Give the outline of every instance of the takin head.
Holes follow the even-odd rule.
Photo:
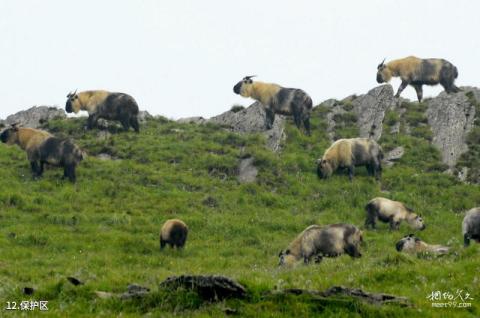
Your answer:
[[[244,97],[249,97],[251,96],[251,92],[253,85],[253,81],[251,78],[256,76],[257,75],[254,75],[250,76],[246,76],[233,87],[234,94],[238,94]]]
[[[400,252],[403,250],[414,250],[415,248],[416,242],[418,242],[421,240],[413,234],[410,234],[404,237],[396,243],[396,249],[399,253]]]
[[[67,94],[67,100],[66,104],[65,109],[67,113],[73,113],[71,112],[77,113],[80,111],[81,107],[78,97],[77,91],[76,89],[74,93],[71,92]]]
[[[18,140],[18,129],[17,124],[12,124],[10,128],[5,129],[0,135],[0,139],[2,143],[5,143],[9,145],[16,143]]]
[[[279,262],[278,266],[293,266],[297,260],[295,256],[291,254],[289,249],[285,250],[280,251],[279,255]]]
[[[410,213],[406,220],[409,225],[412,229],[419,230],[423,230],[427,227],[426,226],[422,217],[414,213]]]
[[[390,81],[392,77],[392,73],[389,67],[383,62],[385,62],[385,58],[377,67],[377,75],[376,79],[379,84],[388,82]]]
[[[322,179],[326,179],[330,177],[333,173],[333,169],[332,165],[328,160],[324,159],[318,159],[317,162],[317,173],[318,177]]]

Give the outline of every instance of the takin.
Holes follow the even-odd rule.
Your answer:
[[[334,171],[340,168],[344,168],[348,169],[349,177],[352,181],[355,166],[366,166],[368,174],[374,176],[378,180],[380,179],[382,170],[381,161],[383,158],[382,148],[373,140],[365,138],[353,138],[351,139],[340,139],[334,142],[325,152],[322,158],[317,160],[317,171],[318,177],[324,179],[330,177]]]
[[[461,90],[453,84],[458,75],[457,68],[449,62],[443,59],[422,59],[412,56],[406,58],[394,60],[386,64],[382,61],[377,67],[377,82],[382,83],[389,82],[392,77],[400,77],[401,83],[395,96],[398,98],[403,90],[409,85],[413,86],[416,91],[418,101],[421,102],[423,95],[422,85],[432,85],[441,84],[447,93],[454,93]]]
[[[160,248],[163,249],[168,243],[172,248],[176,247],[178,249],[183,248],[186,242],[187,237],[188,233],[188,228],[186,224],[182,221],[178,219],[168,219],[163,225],[161,229],[160,236]]]
[[[350,224],[334,224],[323,227],[316,225],[309,226],[292,241],[285,250],[279,253],[279,267],[284,265],[291,266],[303,258],[304,264],[309,264],[313,256],[315,258],[315,263],[320,263],[323,257],[335,257],[345,253],[349,255],[353,258],[357,258],[362,257],[358,247],[363,241],[363,234],[358,228]]]
[[[96,124],[99,118],[120,121],[124,129],[128,130],[130,126],[137,132],[139,132],[139,123],[138,118],[139,108],[134,98],[129,95],[122,93],[114,93],[102,90],[95,90],[93,91],[85,91],[77,94],[76,92],[67,94],[67,100],[65,109],[67,113],[77,113],[81,110],[87,111],[89,115],[87,122],[87,128],[92,129]]]
[[[413,254],[420,253],[445,254],[449,252],[449,247],[439,245],[435,245],[429,244],[423,241],[417,237],[413,234],[409,234],[401,239],[396,244],[396,250],[400,252],[404,252]]]
[[[467,247],[470,245],[470,240],[472,239],[478,243],[480,243],[480,206],[467,211],[462,224],[462,229],[464,240],[464,246]]]
[[[10,145],[16,144],[27,153],[27,157],[30,163],[32,172],[35,177],[40,177],[43,173],[45,164],[64,167],[64,178],[68,178],[72,182],[76,182],[76,175],[75,171],[76,167],[84,157],[83,151],[71,141],[67,139],[63,139],[55,137],[48,132],[31,128],[20,128],[13,124],[12,127],[6,129],[1,133],[0,138],[2,142]]]
[[[370,227],[375,228],[377,219],[385,223],[390,222],[390,230],[398,230],[401,222],[406,221],[412,229],[419,230],[424,230],[426,226],[421,216],[413,213],[413,210],[405,206],[402,202],[390,200],[382,197],[376,197],[369,202],[365,207],[366,213],[367,215],[365,223],[366,228]]]
[[[273,126],[275,114],[288,115],[293,117],[296,127],[300,129],[302,122],[308,136],[310,133],[310,115],[313,103],[311,97],[301,89],[289,88],[285,88],[273,83],[266,83],[252,80],[252,76],[246,76],[233,87],[234,94],[238,94],[244,97],[249,97],[254,99],[261,103],[265,110],[266,114],[266,128],[270,130]]]

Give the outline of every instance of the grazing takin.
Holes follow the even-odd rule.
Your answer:
[[[77,94],[76,91],[67,95],[67,100],[65,109],[67,113],[77,113],[81,110],[87,111],[89,115],[87,123],[88,129],[94,128],[99,118],[120,121],[124,129],[128,130],[130,126],[137,132],[139,132],[139,126],[138,117],[139,109],[135,100],[129,95],[122,93],[114,93],[102,90],[95,90],[93,91],[85,91]]]
[[[358,247],[363,241],[362,233],[356,226],[349,224],[335,224],[322,227],[316,225],[312,225],[308,227],[293,240],[285,250],[279,253],[279,266],[287,265],[291,266],[298,261],[303,259],[305,264],[309,263],[314,256],[317,264],[321,261],[323,256],[328,257],[335,257],[345,253],[349,255],[353,258],[357,258],[362,257]]]
[[[186,224],[182,221],[178,219],[171,219],[166,221],[163,225],[161,229],[160,236],[160,248],[162,249],[168,244],[173,248],[183,248],[186,242],[187,237],[188,233],[188,228]]]
[[[422,85],[432,85],[441,84],[447,93],[458,92],[460,89],[453,84],[458,75],[457,68],[449,62],[443,59],[422,59],[412,56],[406,58],[394,60],[384,65],[384,59],[377,67],[377,82],[382,83],[389,82],[392,77],[400,77],[401,83],[395,96],[398,98],[407,85],[413,86],[416,91],[418,101],[421,102],[423,96]]]
[[[370,227],[375,228],[377,219],[383,222],[390,223],[390,230],[398,230],[401,222],[406,221],[411,228],[417,230],[424,230],[426,227],[422,218],[413,212],[413,210],[405,206],[402,202],[390,200],[382,197],[376,197],[369,202],[365,207],[366,213],[367,215],[365,223],[365,227]]]
[[[426,253],[441,254],[445,254],[449,252],[449,247],[438,245],[432,245],[425,242],[420,239],[413,234],[409,234],[401,239],[396,244],[396,250],[400,252],[413,253],[411,254],[418,253]]]
[[[49,133],[45,131],[29,128],[20,128],[13,124],[12,127],[6,129],[1,133],[0,138],[2,142],[10,145],[16,144],[27,153],[27,157],[30,163],[32,172],[35,177],[40,177],[43,173],[45,164],[64,167],[64,178],[68,178],[72,182],[76,182],[76,176],[75,171],[76,167],[84,157],[84,154],[79,147],[75,145],[72,141],[55,137]]]
[[[246,76],[239,82],[233,88],[234,93],[238,94],[244,97],[250,97],[260,102],[263,106],[266,112],[266,125],[267,129],[271,129],[273,125],[275,114],[288,115],[293,115],[295,125],[300,129],[302,122],[308,136],[310,133],[310,115],[313,103],[311,97],[301,89],[289,88],[285,88],[273,83],[255,82],[250,78],[255,76]]]
[[[317,160],[317,173],[319,178],[327,178],[331,176],[333,172],[340,168],[347,168],[348,170],[350,180],[352,180],[355,166],[366,166],[368,174],[374,176],[378,180],[380,179],[382,170],[381,161],[383,158],[382,148],[373,140],[365,138],[353,138],[351,139],[340,139],[334,142],[325,152],[322,158]]]
[[[466,247],[470,245],[470,240],[472,239],[478,243],[480,243],[480,206],[467,211],[462,224],[462,229],[464,240],[464,246]]]

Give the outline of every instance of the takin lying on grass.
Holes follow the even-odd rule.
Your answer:
[[[323,227],[316,225],[312,225],[308,227],[301,233],[288,245],[287,249],[279,253],[279,266],[287,265],[292,266],[298,261],[303,259],[305,264],[309,264],[313,256],[315,258],[315,263],[320,263],[323,257],[335,257],[345,253],[349,255],[353,258],[357,258],[362,257],[358,247],[363,241],[362,233],[356,226],[349,224],[334,224]]]
[[[250,78],[255,76],[246,76],[239,82],[233,88],[234,93],[238,94],[244,97],[250,97],[260,102],[263,106],[266,112],[266,128],[270,130],[273,126],[275,114],[288,115],[293,115],[294,120],[296,127],[300,129],[302,122],[308,136],[310,133],[310,115],[313,103],[311,97],[301,89],[289,88],[285,88],[273,83],[255,82]]]
[[[423,95],[422,85],[432,85],[441,84],[447,93],[458,92],[459,88],[454,85],[454,81],[458,76],[457,68],[449,62],[443,59],[422,59],[412,56],[406,58],[394,60],[386,64],[382,61],[377,67],[377,82],[382,83],[389,82],[392,77],[400,77],[401,83],[395,96],[398,98],[403,90],[409,85],[413,86],[416,91],[418,101],[421,102]]]
[[[426,227],[422,218],[413,212],[413,210],[405,206],[402,202],[390,200],[382,197],[376,197],[369,202],[365,207],[367,215],[365,223],[366,228],[370,227],[375,228],[377,219],[383,222],[390,223],[390,230],[398,230],[401,222],[406,221],[412,229],[419,230],[424,230]]]
[[[68,178],[72,182],[76,182],[76,175],[75,171],[76,167],[84,157],[84,154],[79,147],[75,145],[72,141],[55,137],[49,133],[45,131],[29,128],[20,128],[13,124],[12,127],[5,129],[0,136],[1,141],[9,145],[16,144],[27,153],[27,157],[30,163],[31,169],[34,177],[40,177],[43,173],[45,164],[64,167],[64,178]]]
[[[382,148],[373,140],[366,138],[353,138],[351,139],[340,139],[334,142],[325,152],[322,158],[317,160],[317,171],[318,177],[324,179],[329,178],[338,168],[347,168],[348,170],[350,180],[352,180],[355,166],[366,166],[368,174],[375,177],[378,181],[380,179],[382,170],[381,161],[383,158]]]
[[[420,253],[444,254],[449,253],[449,247],[444,246],[440,245],[435,245],[429,244],[423,241],[417,237],[413,234],[409,234],[401,239],[396,244],[396,250],[400,252],[404,252],[413,254]]]
[[[171,248],[177,247],[175,248],[180,249],[184,247],[188,234],[188,228],[186,224],[182,220],[176,219],[168,219],[164,224],[161,229],[160,236],[160,248],[163,249],[168,243]]]
[[[464,246],[466,247],[470,245],[470,240],[472,239],[478,243],[480,243],[480,206],[467,211],[462,224],[462,231],[464,239]]]
[[[139,123],[138,118],[139,108],[134,98],[129,95],[122,93],[114,93],[102,90],[94,90],[92,91],[85,91],[77,94],[76,92],[67,94],[67,100],[65,109],[67,113],[77,113],[81,110],[87,111],[89,115],[86,128],[91,129],[96,125],[99,118],[119,121],[127,132],[130,126],[137,132],[139,132]]]

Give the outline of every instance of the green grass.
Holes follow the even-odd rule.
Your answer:
[[[373,316],[398,317],[479,316],[480,245],[462,248],[461,223],[464,211],[480,204],[479,186],[463,184],[441,172],[438,152],[424,139],[401,134],[396,136],[385,134],[380,143],[386,148],[404,144],[407,153],[394,168],[385,169],[381,184],[368,177],[364,168],[358,168],[353,183],[343,173],[320,181],[315,174],[315,161],[329,145],[322,109],[313,112],[311,137],[304,136],[290,122],[287,127],[287,139],[281,154],[266,151],[262,135],[237,135],[213,125],[180,124],[162,119],[148,121],[139,134],[131,132],[97,138],[98,130],[84,132],[84,118],[49,122],[48,129],[60,135],[71,135],[90,155],[78,168],[78,182],[74,185],[60,179],[61,169],[48,169],[41,180],[32,180],[25,154],[16,147],[0,146],[0,247],[0,298],[3,302],[30,299],[20,293],[24,286],[35,287],[34,300],[49,300],[49,316],[132,317],[147,313],[161,317],[179,315],[201,317],[224,316],[229,308],[243,317],[315,317],[319,315],[347,317]],[[278,252],[308,225],[347,222],[363,227],[365,204],[376,195],[403,201],[424,216],[428,228],[417,235],[429,242],[450,245],[455,252],[441,258],[430,258],[401,255],[394,248],[395,241],[412,231],[403,224],[399,232],[390,232],[386,223],[374,231],[366,231],[362,258],[353,260],[347,256],[324,260],[319,266],[301,266],[288,270],[277,268]],[[212,304],[203,302],[189,291],[168,292],[157,287],[168,275],[187,274],[222,274],[236,279],[248,288],[249,294],[246,300],[229,300]],[[414,305],[411,309],[391,305],[379,307],[348,299],[314,300],[301,296],[264,296],[265,292],[275,288],[301,288],[325,290],[334,284],[409,297]],[[189,225],[190,233],[185,251],[159,251],[158,233],[164,220],[174,217],[181,218]],[[474,297],[471,309],[434,309],[426,297],[435,290],[455,292],[457,288],[467,291]],[[131,282],[152,288],[151,295],[141,300],[96,299],[93,291],[123,292]],[[235,176],[239,159],[252,155],[259,170],[257,183],[239,184]],[[76,277],[86,283],[76,288],[65,280],[68,275]],[[107,152],[119,160],[99,160],[94,155]],[[2,312],[2,316],[15,316],[21,312]]]

